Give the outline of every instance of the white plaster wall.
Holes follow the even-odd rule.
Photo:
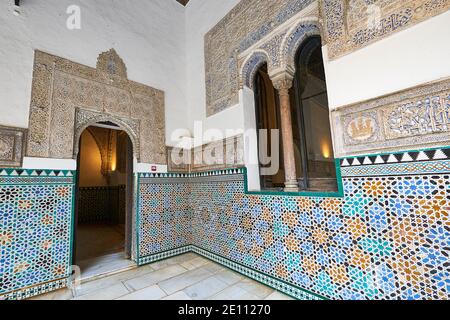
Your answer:
[[[418,24],[334,61],[325,61],[326,75],[330,106],[334,108],[384,95],[450,76],[450,44],[449,40],[450,20],[450,11]],[[325,60],[327,60],[326,49],[324,51]]]
[[[185,105],[186,97],[185,74],[186,70],[185,49],[185,22],[184,7],[175,1],[161,0],[144,1],[140,0],[66,0],[22,1],[21,16],[14,16],[12,12],[13,0],[2,0],[0,6],[0,124],[27,128],[28,124],[34,50],[39,49],[92,67],[96,67],[96,59],[99,54],[114,47],[127,65],[129,79],[163,90],[166,94],[166,136],[170,137],[169,133],[175,128],[186,126],[188,110]],[[74,4],[81,6],[81,30],[72,31],[66,28],[67,7]]]

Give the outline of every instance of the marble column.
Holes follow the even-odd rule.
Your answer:
[[[289,90],[292,86],[293,82],[293,76],[288,73],[283,73],[282,75],[273,78],[273,84],[279,95],[280,103],[281,128],[284,160],[285,178],[285,192],[298,192],[299,190],[297,179],[296,170],[294,150],[294,144],[291,114],[291,108]]]

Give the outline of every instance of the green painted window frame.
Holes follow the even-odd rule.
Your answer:
[[[341,166],[341,159],[335,159],[336,178],[338,189],[337,191],[323,192],[325,191],[305,191],[295,192],[273,191],[250,191],[248,188],[248,174],[247,169],[248,168],[244,167],[244,184],[245,194],[248,195],[274,196],[304,197],[323,198],[343,198],[344,196],[343,182]]]

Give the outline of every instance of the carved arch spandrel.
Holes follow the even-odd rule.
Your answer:
[[[240,83],[240,87],[246,86],[253,90],[253,80],[256,72],[263,63],[267,63],[268,67],[268,72],[272,79],[281,77],[285,74],[292,78],[295,71],[295,57],[298,50],[306,39],[313,36],[322,36],[322,29],[320,23],[317,18],[309,17],[298,22],[294,25],[279,34],[267,39],[259,48],[254,50],[242,59],[242,64],[239,70]],[[260,48],[272,48],[269,52]]]
[[[76,114],[78,109],[100,114],[85,124],[88,126],[99,121],[110,121],[118,125],[129,134],[132,141],[136,158],[141,162],[145,163],[166,164],[167,160],[165,156],[165,120],[164,92],[160,90],[126,79],[126,66],[113,49],[100,55],[98,59],[98,69],[86,66],[40,51],[35,52],[32,95],[30,110],[28,138],[29,143],[26,150],[26,156],[40,158],[71,159],[78,153],[79,135],[77,124],[81,124]]]
[[[140,145],[139,132],[140,124],[138,120],[128,119],[122,118],[107,114],[91,111],[92,110],[77,109],[76,116],[75,126],[74,143],[74,151],[73,158],[76,159],[79,152],[79,148],[80,138],[83,132],[89,127],[97,124],[101,122],[110,122],[118,126],[122,130],[126,132],[130,138],[133,148],[133,154],[139,162],[141,157],[140,152]]]
[[[322,37],[321,27],[318,21],[303,21],[298,24],[290,29],[283,41],[280,48],[281,66],[282,69],[291,71],[295,71],[295,58],[298,50],[304,42],[308,37],[318,36]]]
[[[267,52],[263,50],[256,50],[251,54],[243,61],[242,66],[240,70],[240,84],[241,88],[245,86],[253,90],[253,81],[256,73],[261,66],[266,62],[268,67],[269,73],[273,68],[271,64],[269,56]]]

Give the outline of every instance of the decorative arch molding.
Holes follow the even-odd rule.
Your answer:
[[[240,69],[239,67],[240,88],[247,87],[253,90],[253,80],[256,72],[263,63],[267,63],[269,74],[273,81],[279,80],[279,78],[293,78],[295,71],[295,56],[298,50],[305,40],[316,35],[322,38],[322,28],[318,17],[314,16],[308,16],[298,20],[290,24],[283,29],[269,35],[264,39],[253,49],[246,52],[241,55],[239,61]]]
[[[245,86],[253,90],[253,81],[257,71],[266,62],[268,67],[269,72],[273,67],[270,62],[269,56],[267,52],[263,50],[257,50],[250,54],[244,62],[240,73],[241,83],[241,87]]]
[[[278,80],[281,78],[286,78],[284,75],[288,78],[292,78],[295,72],[295,57],[298,50],[306,39],[313,36],[321,36],[321,28],[318,19],[313,17],[309,17],[300,20],[294,25],[270,37],[247,55],[241,58],[240,79],[241,87],[246,86],[253,90],[253,80],[256,72],[263,63],[267,63],[268,67],[268,72],[273,81]]]
[[[126,66],[114,50],[99,55],[97,68],[92,68],[58,57],[39,51],[35,51],[35,57],[30,114],[30,121],[26,156],[39,158],[70,159],[76,158],[79,148],[79,139],[82,132],[88,127],[99,122],[109,121],[117,125],[128,134],[133,144],[133,151],[136,158],[143,163],[166,165],[164,92],[126,79]]]
[[[74,141],[74,151],[73,158],[76,159],[78,155],[79,151],[79,146],[80,138],[83,132],[89,127],[97,124],[103,122],[110,122],[115,124],[122,130],[126,132],[130,138],[133,148],[133,153],[137,160],[140,161],[140,140],[138,135],[139,131],[139,122],[133,119],[119,118],[119,117],[87,110],[81,109],[77,109],[76,116],[75,128]]]
[[[285,0],[269,1],[271,5],[267,5],[268,0],[247,0],[240,2],[216,25],[206,34],[204,40],[205,62],[206,112],[208,117],[239,103],[239,90],[243,86],[240,73],[243,59],[244,60],[256,50],[260,49],[265,51],[269,54],[269,58],[277,57],[283,35],[293,24],[297,24],[302,19],[319,16],[318,0]],[[276,66],[279,60],[268,59],[271,65]]]
[[[295,57],[298,50],[307,38],[315,36],[321,36],[321,29],[319,23],[316,21],[305,22],[300,23],[288,31],[287,35],[284,39],[281,45],[281,50],[280,54],[281,60],[281,69],[293,71],[295,70]]]

